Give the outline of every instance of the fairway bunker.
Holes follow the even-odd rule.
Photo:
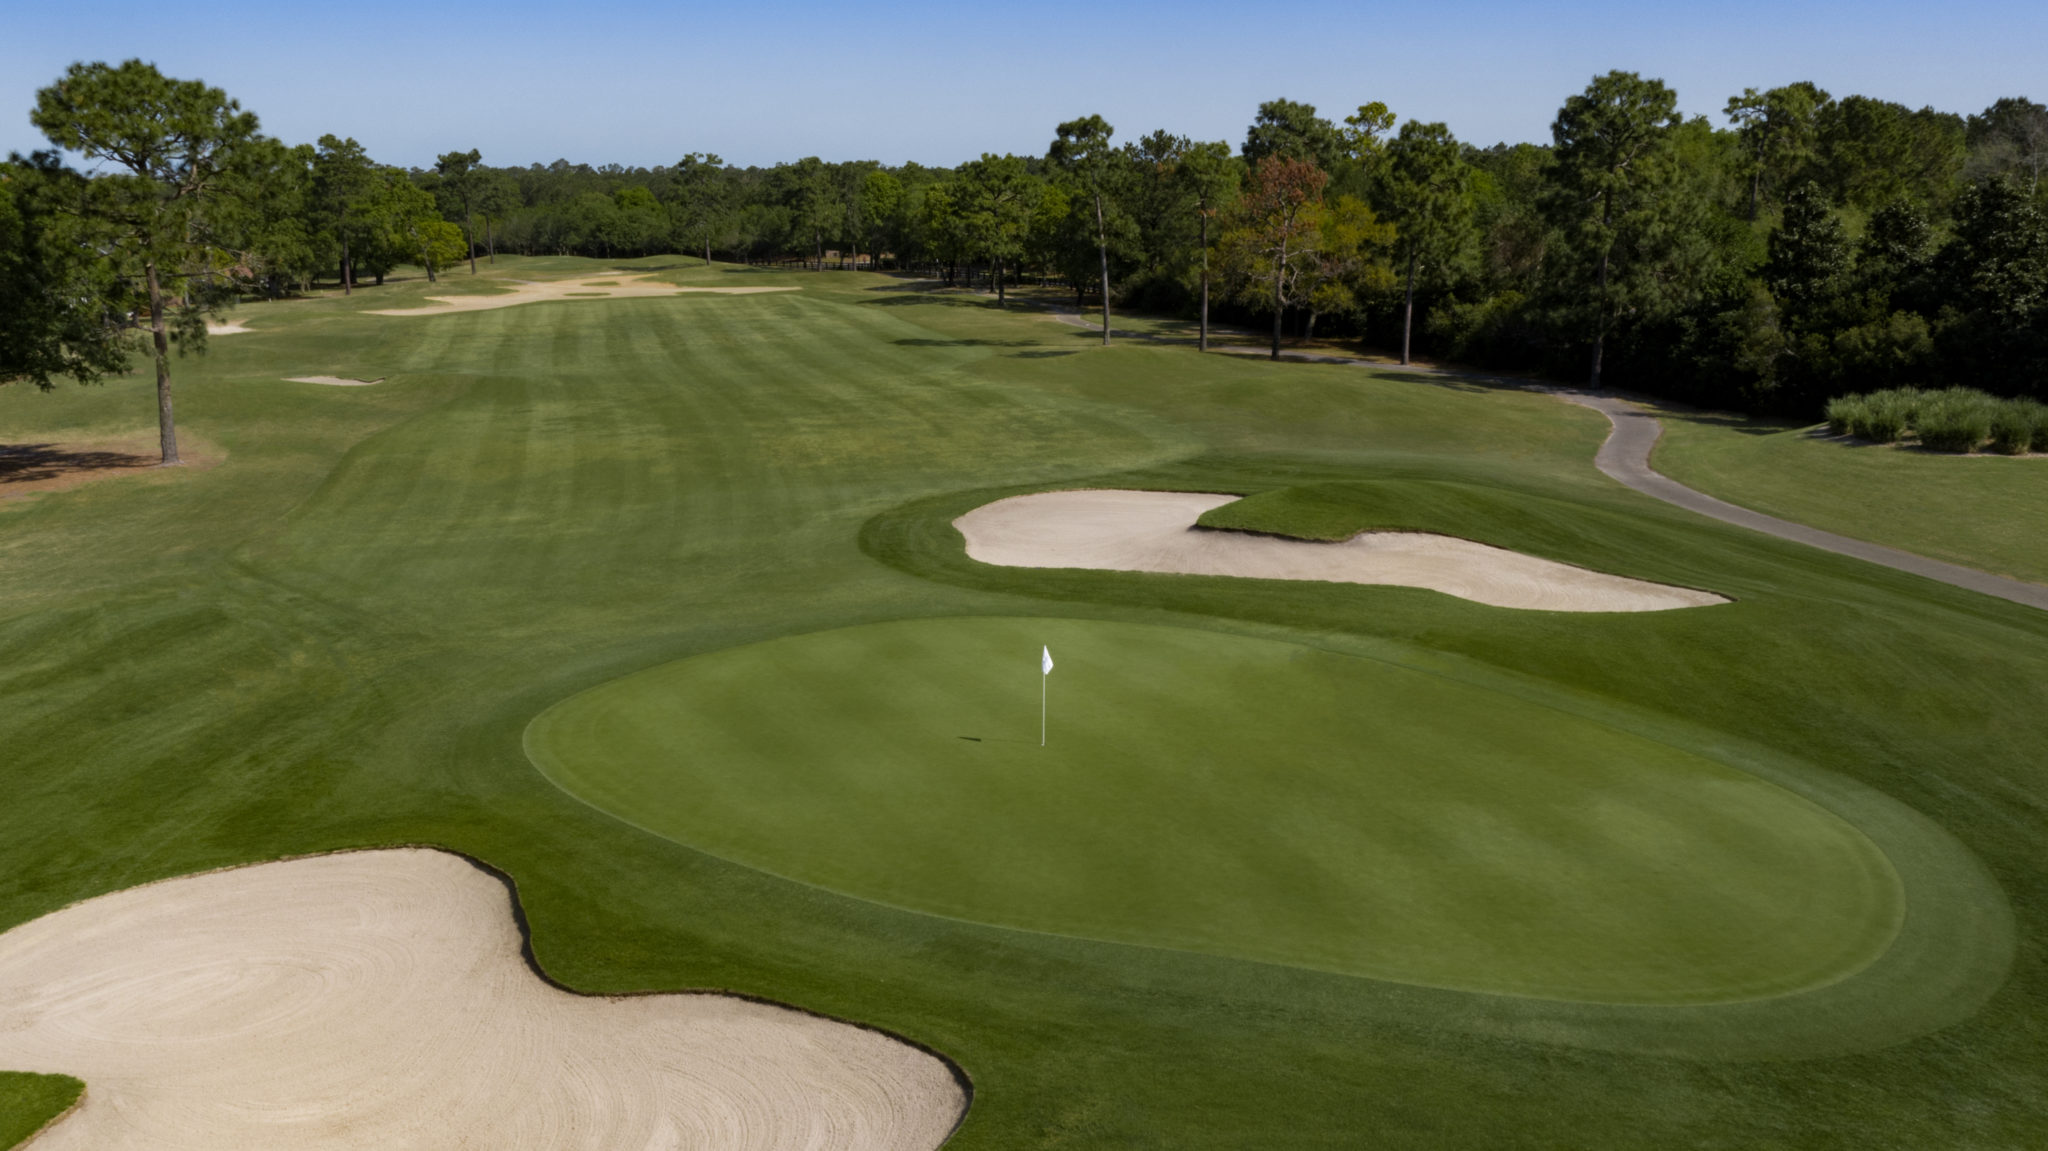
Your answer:
[[[971,559],[998,566],[1128,571],[1408,586],[1426,589],[1497,607],[1572,612],[1646,612],[1729,603],[1718,594],[1602,573],[1454,537],[1418,532],[1366,532],[1335,543],[1197,528],[1196,521],[1205,512],[1241,498],[1223,494],[1103,489],[1044,492],[1007,498],[979,507],[954,520]]]
[[[625,1148],[932,1148],[944,1141],[966,1108],[961,1083],[942,1059],[881,1033],[778,1006],[718,994],[579,996],[544,981],[528,965],[505,882],[456,855],[421,848],[319,856],[175,879],[94,898],[0,934],[0,1066],[70,1073],[88,1084],[82,1104],[34,1143],[43,1148],[139,1149],[476,1147]]]
[[[554,281],[513,281],[514,289],[501,293],[427,297],[433,304],[417,308],[371,310],[368,314],[387,316],[427,316],[495,309],[533,303],[575,301],[594,299],[668,298],[687,294],[744,295],[796,291],[801,289],[793,286],[683,286],[650,280],[647,273],[606,279],[583,278]]]
[[[369,386],[384,382],[385,376],[372,379],[364,379],[326,375],[307,375],[309,376],[286,377],[286,381],[331,386],[352,387]]]

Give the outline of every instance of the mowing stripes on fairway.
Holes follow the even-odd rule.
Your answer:
[[[1603,1003],[1715,1003],[1783,994],[1839,980],[1881,955],[1903,922],[1900,880],[1875,844],[1839,817],[1783,788],[1695,753],[1455,680],[1307,647],[1196,630],[1069,620],[981,618],[897,622],[797,636],[679,661],[588,690],[543,713],[527,731],[528,754],[561,787],[640,826],[722,857],[843,892],[916,910],[1035,930],[1238,956],[1441,987]],[[1052,746],[1037,746],[1038,651],[1044,642],[1061,649],[1061,674],[1051,686]]]

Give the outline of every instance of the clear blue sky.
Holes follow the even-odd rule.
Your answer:
[[[1442,120],[1471,142],[1543,140],[1558,104],[1597,72],[1620,67],[1663,78],[1677,89],[1686,112],[1713,115],[1739,90],[1811,78],[1827,89],[1970,113],[2007,94],[2048,100],[2048,0],[1658,3],[1356,2],[1020,4],[759,2],[749,3],[391,3],[386,0],[248,5],[0,0],[0,152],[42,145],[26,118],[34,93],[74,60],[147,58],[174,76],[204,78],[260,114],[267,132],[297,143],[329,132],[357,137],[383,162],[425,166],[439,152],[476,146],[493,165],[569,159],[650,166],[703,150],[744,165],[814,155],[951,165],[985,151],[1041,152],[1058,120],[1101,111],[1127,139],[1156,128],[1238,143],[1258,102],[1278,96],[1310,102],[1334,118],[1377,98],[1406,118]]]

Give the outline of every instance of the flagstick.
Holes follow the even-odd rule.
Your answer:
[[[1041,677],[1041,747],[1046,746],[1046,682],[1049,676],[1042,672]]]

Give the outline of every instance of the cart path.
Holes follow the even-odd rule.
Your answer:
[[[1600,471],[1633,489],[1686,510],[1759,532],[2043,610],[2048,610],[2048,587],[2018,580],[1837,534],[1753,511],[1689,488],[1653,470],[1649,456],[1662,433],[1662,425],[1652,413],[1623,398],[1561,389],[1544,389],[1606,415],[1614,427],[1595,458]]]
[[[1447,377],[1542,392],[1595,410],[1608,418],[1613,428],[1594,460],[1600,471],[1631,489],[1694,513],[1782,539],[1836,553],[2041,610],[2048,610],[2048,586],[2018,580],[1837,534],[1747,509],[1685,486],[1651,468],[1650,455],[1663,430],[1660,420],[1643,406],[1619,396],[1415,364],[1405,366],[1336,354],[1282,351],[1281,359],[1340,364]],[[1063,322],[1100,331],[1099,321],[1091,323],[1070,310],[1057,310]],[[1269,356],[1266,350],[1245,348],[1217,348],[1229,354]],[[1158,342],[1157,337],[1118,332],[1122,336]]]

